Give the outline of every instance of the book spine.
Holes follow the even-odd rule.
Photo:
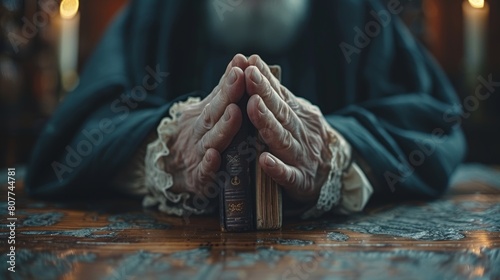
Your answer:
[[[220,198],[221,229],[229,232],[248,231],[255,229],[254,214],[254,183],[252,178],[251,165],[248,158],[241,151],[241,147],[245,146],[253,130],[246,111],[246,107],[248,102],[248,97],[246,94],[238,104],[242,113],[242,125],[238,133],[237,133],[228,147],[221,155],[221,170],[225,175],[224,183]]]

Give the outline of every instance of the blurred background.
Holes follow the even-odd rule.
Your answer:
[[[116,14],[128,1],[122,0],[23,0],[0,0],[0,135],[0,167],[12,167],[22,165],[28,162],[31,150],[44,124],[67,92],[78,84],[78,74],[101,37],[106,27]],[[464,107],[463,126],[469,147],[467,161],[498,165],[500,161],[500,87],[495,88],[488,98],[477,99],[476,90],[481,84],[481,78],[500,82],[500,0],[400,0],[404,8],[401,16],[417,39],[427,47],[441,65],[455,88]],[[481,93],[484,97],[486,93],[484,86]]]

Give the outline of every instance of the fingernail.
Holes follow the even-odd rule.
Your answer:
[[[234,84],[236,82],[237,78],[236,74],[234,69],[231,69],[229,74],[227,78],[227,84],[230,85]]]
[[[260,84],[262,80],[262,76],[258,70],[254,69],[252,73],[251,77],[254,83],[255,82],[256,84]]]
[[[229,109],[228,111],[227,109],[223,116],[223,120],[227,122],[228,120],[229,122],[230,116]]]
[[[265,114],[266,110],[266,107],[263,101],[261,100],[263,99],[260,99],[258,105],[258,109],[261,114]]]
[[[267,165],[271,167],[272,167],[276,166],[276,162],[269,154],[266,158],[265,162],[266,164]]]
[[[211,158],[210,154],[206,154],[205,157],[206,162],[209,163],[211,162]]]

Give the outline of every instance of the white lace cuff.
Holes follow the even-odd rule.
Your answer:
[[[170,190],[173,185],[173,177],[165,168],[165,161],[170,152],[167,145],[171,137],[177,134],[178,128],[178,118],[187,106],[200,102],[200,98],[189,98],[188,100],[175,103],[170,109],[168,117],[163,118],[157,128],[158,138],[147,145],[146,154],[143,159],[144,167],[136,168],[145,171],[136,177],[141,181],[127,179],[129,181],[123,183],[125,192],[144,195],[143,202],[144,207],[157,206],[161,212],[181,216],[188,214],[203,214],[213,212],[213,208],[197,209],[190,204],[191,193],[175,193]],[[350,146],[342,137],[338,137],[332,132],[329,149],[332,155],[332,168],[326,182],[322,187],[317,204],[302,215],[304,219],[319,216],[326,212],[333,210],[337,213],[347,214],[361,211],[365,206],[373,192],[373,188],[358,165],[354,163],[346,170],[350,156]]]
[[[200,209],[190,206],[189,199],[192,196],[188,193],[174,193],[169,190],[173,185],[173,180],[172,175],[165,170],[165,159],[169,154],[169,149],[167,144],[172,136],[177,134],[178,126],[178,118],[187,106],[200,102],[200,98],[194,98],[190,97],[187,101],[183,101],[173,104],[169,111],[170,116],[163,118],[161,122],[157,128],[158,138],[147,146],[145,161],[145,167],[144,186],[148,189],[148,194],[144,197],[143,202],[144,207],[158,206],[159,210],[168,214],[172,214],[180,216],[187,214],[201,214],[210,212],[214,209]]]
[[[343,180],[343,186],[341,191],[342,195],[340,203],[337,209],[335,209],[335,212],[343,214],[349,214],[362,211],[366,205],[373,192],[373,188],[366,176],[361,169],[356,163],[353,163],[346,173],[344,173]]]
[[[326,182],[321,188],[320,194],[316,205],[301,215],[301,218],[305,219],[318,217],[327,212],[333,210],[339,213],[347,214],[361,211],[364,207],[374,190],[365,175],[358,166],[354,163],[349,166],[351,153],[351,149],[346,140],[338,136],[332,131],[330,137],[330,142],[329,146],[332,156],[331,169]]]

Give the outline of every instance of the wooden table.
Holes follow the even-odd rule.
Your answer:
[[[500,189],[473,182],[454,186],[448,195],[439,200],[430,202],[409,202],[370,209],[366,213],[349,217],[330,217],[314,221],[287,220],[282,231],[239,233],[220,233],[217,217],[192,217],[187,221],[180,218],[166,216],[153,210],[142,210],[139,201],[124,199],[74,203],[51,203],[29,199],[23,195],[19,181],[16,190],[16,260],[15,273],[7,271],[8,262],[7,193],[6,186],[1,187],[1,199],[2,229],[0,239],[2,251],[0,261],[2,268],[0,279],[260,279],[442,279],[500,279]]]

